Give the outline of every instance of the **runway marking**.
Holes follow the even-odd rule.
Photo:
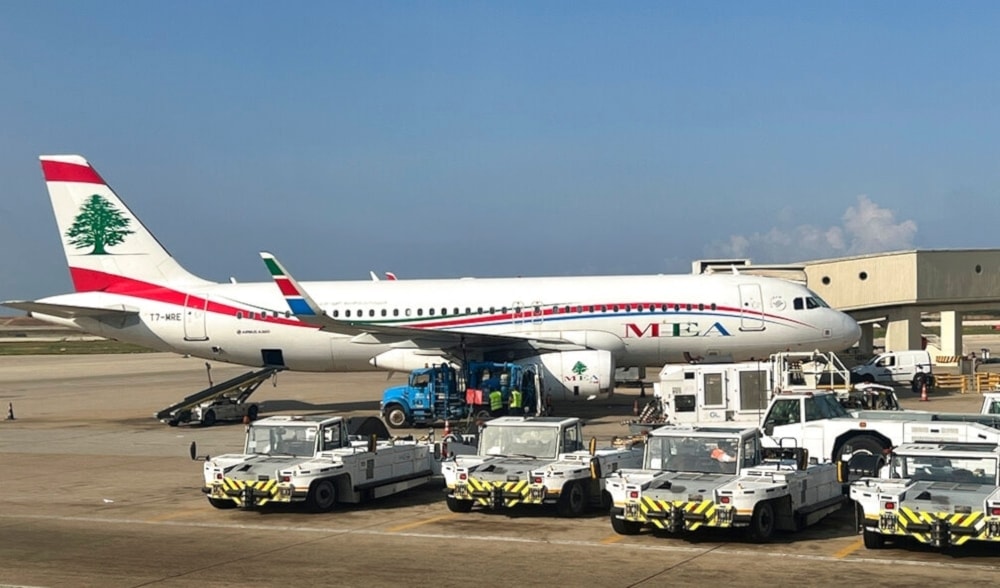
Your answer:
[[[458,515],[454,514],[450,514],[412,522],[388,528],[385,532],[393,533],[420,526],[425,524],[447,520],[451,520],[457,518]]]
[[[625,538],[621,535],[611,535],[600,541],[600,543],[604,545],[608,545],[619,542]]]
[[[409,537],[421,539],[433,539],[555,545],[574,547],[607,547],[591,540],[576,540],[488,535],[470,535],[455,533],[390,532],[365,528],[331,527],[312,527],[289,525],[169,521],[151,522],[139,519],[120,519],[101,517],[46,515],[14,515],[0,514],[0,519],[17,520],[46,520],[66,522],[129,525],[149,525],[223,530],[246,530],[272,533],[293,532],[333,535],[349,534],[388,537]],[[765,551],[739,548],[737,544],[714,544],[710,548],[681,546],[670,544],[642,544],[629,542],[609,545],[613,548],[660,552],[703,554],[715,550],[716,554],[753,558],[758,560],[765,557],[778,557],[826,563],[905,566],[919,568],[929,568],[982,571],[1000,571],[1000,564],[994,565],[964,564],[948,562],[918,561],[900,559],[856,558],[846,560],[827,555],[789,553],[778,550]]]
[[[834,553],[833,557],[838,559],[842,559],[850,555],[859,549],[863,546],[863,539],[859,537],[849,545],[841,549]]]
[[[196,509],[192,508],[187,510],[183,510],[166,513],[145,520],[145,522],[150,523],[164,522],[177,519],[186,518],[192,515],[196,515],[203,517],[205,513],[205,509],[201,508]]]

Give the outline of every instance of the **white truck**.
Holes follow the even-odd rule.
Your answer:
[[[983,402],[980,413],[986,415],[1000,415],[1000,392],[987,392],[983,394]]]
[[[934,385],[934,378],[930,353],[925,350],[902,350],[885,352],[875,356],[866,362],[858,365],[851,369],[852,378],[860,382],[866,382],[898,386],[910,386],[913,392],[920,393],[922,387],[925,383],[929,391]]]
[[[577,418],[539,417],[501,417],[486,422],[480,430],[477,455],[459,455],[441,465],[447,489],[447,505],[452,512],[469,512],[475,505],[492,509],[503,509],[522,504],[555,504],[560,516],[579,516],[590,506],[608,506],[607,497],[603,491],[603,477],[621,468],[638,467],[642,460],[642,448],[629,443],[618,447],[597,448],[595,440],[591,440],[588,449],[583,441],[582,422]]]
[[[440,445],[422,441],[390,439],[383,423],[375,418],[353,421],[340,416],[289,416],[282,415],[264,418],[248,425],[243,453],[206,458],[203,468],[204,484],[202,490],[213,507],[253,509],[276,503],[303,503],[312,512],[330,511],[337,503],[355,503],[400,492],[423,484],[440,472]],[[191,458],[196,459],[197,447],[191,443]]]
[[[887,540],[911,539],[939,548],[963,545],[971,541],[1000,542],[1000,480],[997,475],[1000,464],[1000,446],[995,444],[924,442],[904,444],[896,448],[879,477],[865,477],[852,483],[849,497],[855,502],[858,525],[867,548],[878,549],[884,547]]]
[[[848,371],[833,353],[786,352],[772,355],[769,361],[719,364],[664,365],[654,386],[654,396],[637,420],[630,423],[634,432],[652,425],[667,424],[721,422],[759,422],[774,392],[778,390],[785,391],[827,389],[835,392],[840,403],[853,408],[899,409],[898,400],[892,388],[875,384],[861,384],[856,388],[847,383]]]
[[[767,541],[776,530],[797,530],[817,522],[843,505],[845,499],[835,463],[811,463],[805,450],[794,447],[766,449],[759,429],[734,426],[679,426],[660,427],[649,434],[642,469],[623,469],[608,476],[604,484],[611,497],[610,521],[615,532],[626,535],[638,534],[644,526],[670,533],[690,532],[705,528],[744,528],[755,541]]]

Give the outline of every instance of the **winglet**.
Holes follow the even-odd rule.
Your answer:
[[[322,310],[300,286],[277,259],[270,252],[260,252],[260,256],[286,301],[290,309],[295,316],[304,320],[325,315]]]

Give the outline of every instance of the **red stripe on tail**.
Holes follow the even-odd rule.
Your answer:
[[[41,162],[44,177],[47,182],[54,181],[75,182],[97,184],[107,184],[92,167],[59,161],[43,160]]]

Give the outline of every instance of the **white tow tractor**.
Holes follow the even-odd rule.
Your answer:
[[[587,450],[583,441],[581,420],[576,418],[536,417],[501,417],[486,422],[480,430],[478,453],[474,455],[459,455],[441,465],[447,489],[447,505],[452,512],[468,512],[476,505],[496,510],[523,504],[555,504],[560,516],[578,516],[589,506],[607,506],[607,498],[603,491],[603,477],[621,468],[638,467],[642,459],[642,449],[630,442],[617,447],[597,448],[594,439]]]
[[[604,483],[612,501],[609,521],[618,534],[635,535],[645,526],[671,533],[691,532],[706,528],[745,528],[753,540],[767,541],[776,530],[798,530],[815,523],[841,507],[845,500],[836,465],[811,463],[805,450],[797,447],[764,448],[759,429],[737,426],[667,426],[652,431],[649,435],[642,469],[623,469],[610,475]]]
[[[963,545],[971,541],[1000,543],[1000,447],[995,444],[924,442],[904,444],[896,448],[879,477],[866,477],[856,481],[850,486],[850,498],[855,501],[858,525],[868,549],[883,548],[887,540],[911,539],[939,548]]]
[[[281,416],[266,417],[247,426],[244,453],[210,457],[205,459],[203,492],[213,507],[253,509],[277,503],[303,503],[313,512],[329,511],[338,503],[355,503],[396,493],[421,485],[440,473],[441,446],[432,442],[390,438],[384,424],[376,417],[354,420],[338,416]],[[462,451],[456,438],[450,445],[450,449]],[[197,447],[191,443],[191,458],[196,459]]]

